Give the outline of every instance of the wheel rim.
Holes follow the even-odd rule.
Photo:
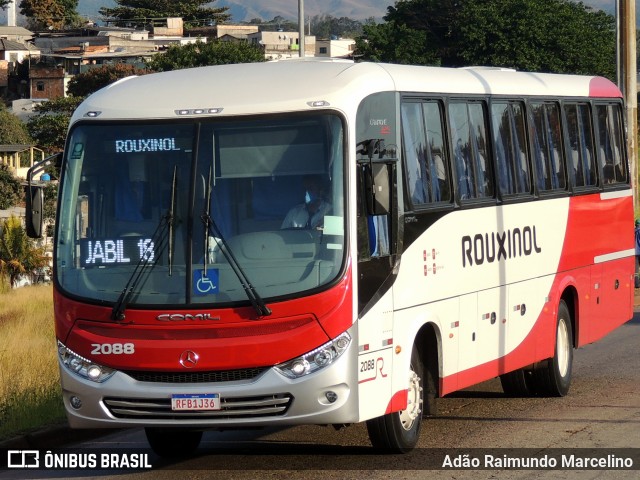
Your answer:
[[[557,358],[558,372],[563,378],[567,375],[569,367],[570,349],[567,326],[565,321],[561,320],[558,325],[557,340],[556,351],[557,349]]]
[[[399,413],[401,424],[404,430],[410,431],[417,419],[419,419],[422,411],[422,390],[420,377],[412,370],[409,381],[407,404],[407,408]]]

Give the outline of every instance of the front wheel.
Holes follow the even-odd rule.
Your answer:
[[[423,404],[423,365],[415,346],[411,356],[410,368],[408,374],[408,396],[406,409],[366,421],[369,437],[373,447],[390,452],[401,453],[407,452],[414,448],[418,442],[421,423]]]

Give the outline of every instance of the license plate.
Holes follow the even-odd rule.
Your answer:
[[[171,398],[172,410],[175,411],[196,411],[217,410],[221,409],[219,394],[173,394]]]

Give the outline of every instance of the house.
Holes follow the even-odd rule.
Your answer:
[[[4,39],[11,40],[21,43],[25,43],[31,41],[34,37],[34,33],[22,27],[12,26],[0,26],[0,38]]]
[[[255,25],[246,25],[224,24],[219,25],[215,24],[192,27],[185,33],[189,36],[215,39],[223,41],[246,41],[248,36],[259,31],[259,27]]]
[[[173,44],[184,44],[207,40],[181,36],[183,30],[181,18],[171,18],[162,20],[152,19],[141,27],[102,27],[89,25],[71,35],[43,35],[35,41],[41,49],[41,63],[30,66],[31,99],[54,98],[65,96],[70,79],[74,76],[105,65],[122,64],[133,65],[138,68],[145,68],[147,61],[160,51],[164,50]]]
[[[29,71],[30,91],[30,98],[35,99],[52,99],[66,96],[66,89],[68,81],[63,68],[53,65],[48,65],[43,63],[39,63],[31,66]]]
[[[150,37],[182,37],[184,33],[183,19],[179,17],[165,17],[161,18],[145,18],[126,20],[116,19],[107,21],[107,27],[92,26],[87,28],[99,32],[118,29],[122,29],[122,24],[125,23],[125,28],[137,32],[143,31],[150,32]],[[118,26],[114,27],[108,24],[114,24]]]
[[[34,145],[0,145],[0,164],[7,165],[17,178],[26,179],[28,169],[34,165],[34,163],[44,159],[44,151],[38,148]]]
[[[353,58],[356,42],[352,39],[333,38],[329,39],[320,39],[316,41],[316,47],[315,56],[320,57],[345,58]]]
[[[23,43],[12,40],[0,38],[0,60],[4,60],[12,63],[21,62],[26,58],[31,57],[38,57],[40,54],[40,50],[31,44],[27,43]]]
[[[5,96],[9,87],[9,80],[10,76],[16,69],[18,64],[27,59],[31,60],[33,58],[37,59],[40,55],[40,51],[32,45],[18,42],[18,41],[0,38],[0,95]]]
[[[297,57],[300,56],[299,36],[299,32],[269,31],[263,31],[254,33],[248,35],[248,41],[263,48],[266,59],[273,60]],[[305,56],[314,56],[315,50],[315,36],[305,36]]]

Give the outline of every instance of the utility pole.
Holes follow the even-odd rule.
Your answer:
[[[304,16],[304,0],[298,0],[298,12],[299,34],[299,56],[304,58],[305,54],[305,30],[304,25],[305,27]]]
[[[638,208],[638,158],[637,145],[638,141],[637,98],[637,72],[636,49],[636,13],[635,0],[617,0],[619,17],[618,24],[621,30],[618,60],[622,62],[622,66],[619,70],[620,74],[618,79],[625,99],[630,170],[634,202],[634,212]]]

